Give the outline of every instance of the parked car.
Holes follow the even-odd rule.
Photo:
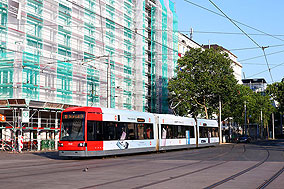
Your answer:
[[[251,137],[250,137],[247,135],[240,135],[237,139],[237,143],[250,143],[251,141]]]

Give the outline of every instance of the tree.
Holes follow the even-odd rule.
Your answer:
[[[186,116],[190,113],[195,119],[198,115],[202,115],[207,118],[208,118],[214,114],[218,114],[219,97],[224,102],[228,101],[235,88],[237,82],[233,74],[232,61],[225,52],[224,54],[221,49],[215,49],[211,48],[206,50],[198,49],[192,49],[185,54],[185,56],[178,60],[177,76],[169,81],[170,105],[175,114]]]
[[[237,84],[234,91],[233,91],[231,97],[230,95],[230,100],[225,103],[223,103],[222,114],[222,118],[225,119],[231,117],[229,118],[233,118],[234,122],[241,125],[244,124],[245,120],[244,122],[244,109],[245,101],[248,106],[252,106],[253,99],[252,101],[251,96],[253,95],[253,91],[247,86]]]
[[[267,127],[270,117],[271,113],[274,111],[274,107],[272,105],[272,101],[271,101],[269,96],[261,93],[256,93],[251,90],[248,86],[240,85],[236,85],[236,89],[231,97],[230,101],[223,105],[223,109],[222,110],[223,112],[222,116],[224,119],[230,117],[234,120],[233,121],[239,125],[244,125],[245,123],[250,124],[256,124]],[[245,119],[245,110],[244,105],[246,105],[246,122]],[[262,132],[265,129],[261,128]],[[261,120],[261,116],[262,114],[262,118]]]
[[[280,112],[284,113],[284,80],[280,81],[282,82],[277,82],[267,86],[266,93],[270,95],[271,96],[273,100],[277,101],[279,104],[278,108]]]

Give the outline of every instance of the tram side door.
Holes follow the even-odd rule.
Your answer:
[[[210,143],[211,133],[209,128],[207,129],[208,135],[208,143]]]

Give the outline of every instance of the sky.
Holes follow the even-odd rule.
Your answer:
[[[280,82],[284,75],[284,25],[283,21],[284,15],[284,0],[275,0],[271,1],[265,0],[212,0],[216,6],[230,18],[234,20],[235,25],[227,18],[213,13],[198,7],[201,6],[217,13],[223,15],[209,0],[175,0],[176,11],[178,18],[178,31],[188,35],[191,27],[193,30],[193,40],[201,45],[204,44],[217,44],[229,50],[238,57],[238,60],[243,66],[242,70],[243,74],[242,78],[252,79],[253,78],[264,78],[270,84],[274,82]],[[248,36],[241,31],[242,29]],[[265,51],[267,62],[264,55]],[[264,47],[264,52],[263,51],[261,47]],[[193,5],[192,3],[196,4],[197,6]]]

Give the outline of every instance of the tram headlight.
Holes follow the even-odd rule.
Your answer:
[[[79,142],[78,147],[84,147],[85,146],[85,142],[84,143],[80,143]]]
[[[58,143],[59,148],[60,147],[63,147],[63,143]]]

